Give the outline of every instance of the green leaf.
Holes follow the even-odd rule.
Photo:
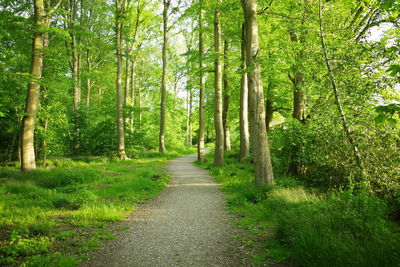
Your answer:
[[[391,65],[388,69],[387,71],[389,72],[391,76],[397,76],[400,72],[400,65],[396,64],[395,65]]]

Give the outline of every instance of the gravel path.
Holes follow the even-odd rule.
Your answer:
[[[243,257],[244,251],[233,237],[236,233],[235,227],[230,224],[232,219],[226,210],[222,194],[219,190],[218,186],[208,174],[207,170],[199,169],[193,165],[197,155],[191,155],[171,160],[167,165],[168,171],[172,176],[171,183],[163,193],[148,204],[140,206],[125,223],[129,228],[116,239],[110,242],[90,255],[90,259],[83,266],[203,266],[250,266]]]

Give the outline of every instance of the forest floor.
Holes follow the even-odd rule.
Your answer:
[[[235,220],[228,212],[225,205],[225,201],[217,183],[209,176],[208,172],[193,165],[197,155],[191,155],[171,160],[167,165],[167,169],[172,178],[167,188],[160,196],[141,206],[125,221],[118,223],[118,228],[125,227],[126,231],[120,233],[118,237],[90,254],[89,259],[82,264],[85,266],[251,266],[250,252],[239,240],[232,238],[241,234],[239,229],[231,224]]]

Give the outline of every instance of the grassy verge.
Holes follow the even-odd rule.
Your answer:
[[[99,245],[101,240],[107,240],[115,237],[109,229],[112,222],[123,220],[134,208],[137,204],[155,196],[164,188],[168,181],[168,176],[163,169],[164,164],[167,160],[194,151],[180,151],[161,155],[157,153],[146,153],[139,159],[121,162],[101,158],[72,160],[68,159],[58,159],[50,162],[51,166],[58,166],[51,169],[41,169],[27,173],[21,173],[15,168],[0,168],[0,266],[20,265],[27,266],[76,266],[84,256],[88,252]]]
[[[224,167],[218,168],[212,166],[212,155],[208,155],[209,159],[207,163],[200,166],[210,169],[212,174],[222,185],[224,190],[227,194],[227,202],[232,211],[242,217],[238,224],[252,234],[244,240],[247,245],[258,246],[260,253],[254,257],[255,264],[263,264],[271,261],[284,262],[302,266],[400,266],[400,240],[399,225],[389,221],[388,216],[390,209],[383,201],[371,195],[361,194],[355,195],[350,192],[342,192],[333,194],[322,194],[312,193],[300,186],[296,179],[289,177],[276,177],[276,186],[259,189],[253,185],[253,171],[251,165],[247,163],[237,163],[234,154],[228,154],[226,158],[227,163]]]

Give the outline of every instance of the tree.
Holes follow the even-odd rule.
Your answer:
[[[319,0],[319,22],[320,38],[325,62],[332,88],[334,92],[335,100],[340,116],[342,123],[343,129],[346,135],[346,137],[352,148],[355,160],[360,170],[361,178],[365,180],[365,172],[362,159],[357,145],[355,142],[345,114],[340,96],[339,89],[336,80],[336,78],[333,72],[330,60],[328,57],[327,47],[325,41],[325,36],[322,19],[323,5],[321,0]]]
[[[261,186],[265,184],[273,184],[274,180],[271,159],[269,150],[268,139],[265,120],[264,96],[260,74],[261,70],[258,60],[259,54],[259,40],[258,33],[257,10],[257,4],[256,0],[242,0],[242,4],[245,18],[245,35],[246,57],[248,76],[249,98],[249,109],[251,109],[250,113],[252,117],[250,121],[251,136],[253,144],[252,147],[255,170],[255,183],[257,186]]]
[[[214,13],[214,37],[215,59],[214,65],[215,77],[214,85],[215,87],[214,117],[214,121],[216,136],[215,147],[214,166],[220,166],[224,165],[224,135],[223,131],[222,110],[222,100],[223,66],[221,58],[222,58],[222,36],[220,16],[220,8],[221,0],[217,0],[217,6]]]
[[[240,149],[239,158],[241,162],[248,157],[250,148],[249,139],[249,132],[248,109],[248,76],[246,71],[247,67],[246,60],[245,34],[245,26],[243,23],[242,27],[241,50],[241,67],[242,75],[241,73],[240,96]]]
[[[34,11],[36,30],[34,34],[32,49],[31,72],[31,80],[28,86],[28,91],[24,114],[22,121],[21,136],[21,171],[28,171],[36,169],[34,142],[34,138],[35,124],[39,105],[40,87],[40,80],[42,76],[43,66],[43,51],[45,39],[44,36],[45,32],[49,26],[51,21],[51,14],[55,12],[58,7],[61,3],[61,0],[53,7],[46,12],[44,7],[49,8],[50,2],[43,0],[34,0]]]
[[[123,104],[122,81],[122,73],[123,71],[122,66],[123,62],[122,55],[123,36],[122,32],[123,24],[123,16],[126,9],[126,0],[115,0],[116,10],[116,16],[115,20],[116,26],[116,42],[117,64],[116,92],[117,121],[118,135],[118,156],[120,160],[126,160],[127,158],[125,150],[124,121],[123,114]]]
[[[228,57],[230,46],[227,40],[225,40],[224,45],[224,63],[223,84],[223,104],[222,119],[223,123],[224,139],[224,147],[225,151],[231,151],[231,144],[229,126],[228,115],[229,111],[230,97],[231,92],[230,92],[228,72],[229,72]]]
[[[79,15],[83,16],[82,15],[82,1],[76,0],[68,0],[68,14],[67,18],[68,22],[68,27],[70,38],[70,57],[71,55],[70,66],[71,70],[73,79],[73,110],[75,111],[79,110],[81,99],[81,54],[79,53],[80,37],[77,31],[77,25],[81,23]],[[81,8],[79,9],[79,3]]]
[[[163,64],[162,69],[162,75],[161,92],[160,115],[160,124],[159,145],[159,149],[160,153],[166,153],[165,144],[165,125],[166,109],[167,87],[167,80],[168,58],[167,52],[168,46],[168,16],[169,8],[171,4],[171,0],[163,0],[163,4],[164,8],[163,13],[163,36],[162,59]]]
[[[199,120],[198,143],[198,162],[205,162],[205,150],[204,152],[205,146],[205,114],[206,116],[205,109],[205,81],[203,61],[204,59],[204,38],[203,25],[204,17],[203,4],[203,0],[200,0],[199,15],[199,56],[199,115]]]

